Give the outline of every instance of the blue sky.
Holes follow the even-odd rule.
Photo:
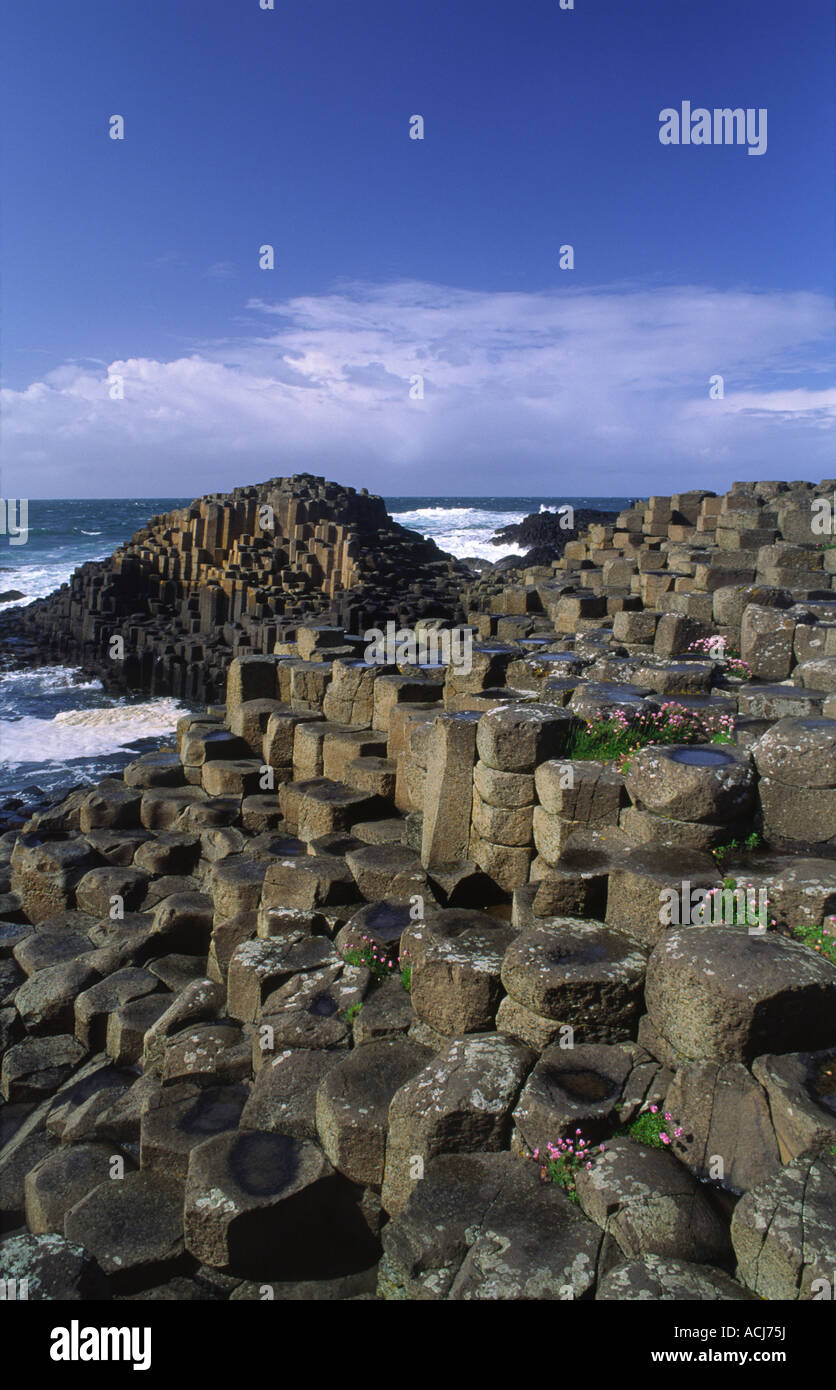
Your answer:
[[[41,0],[6,15],[2,65],[3,169],[4,496],[194,495],[304,469],[392,493],[637,493],[726,486],[737,477],[813,477],[834,475],[833,294],[834,20],[830,0],[633,0],[579,0],[567,11],[555,0],[354,0],[277,0],[272,12],[253,0]],[[682,104],[768,110],[768,150],[753,157],[744,146],[668,147],[659,144],[659,112]],[[275,270],[259,269],[258,249],[275,246]],[[111,115],[125,117],[125,140],[108,138]],[[424,140],[409,139],[410,116],[424,116]],[[559,248],[574,246],[575,269],[560,270]],[[709,377],[723,376],[724,398],[709,399]]]

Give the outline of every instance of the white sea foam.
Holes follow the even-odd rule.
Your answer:
[[[13,768],[29,763],[67,763],[75,760],[102,756],[119,749],[130,751],[133,745],[144,739],[171,736],[184,707],[174,698],[162,698],[138,704],[61,711],[48,720],[30,716],[0,723],[0,763]]]
[[[491,538],[498,528],[522,522],[527,512],[492,511],[479,507],[427,507],[392,513],[393,519],[402,525],[419,532],[435,541],[442,550],[459,558],[476,557],[495,561],[506,555],[525,554],[525,549],[509,542],[498,546],[491,544]]]
[[[4,568],[0,575],[0,592],[15,589],[23,593],[24,598],[0,603],[0,611],[17,606],[25,606],[37,599],[47,596],[67,582],[76,568],[89,559],[105,557],[101,554],[86,556],[76,553],[72,557],[53,563]]]
[[[102,689],[101,681],[94,678],[87,680],[79,679],[81,673],[78,668],[72,668],[58,665],[24,669],[16,669],[0,676],[0,694],[7,699],[10,692],[31,693],[52,692],[64,689],[91,690]]]

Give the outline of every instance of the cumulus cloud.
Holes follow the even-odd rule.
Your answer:
[[[248,333],[202,345],[174,361],[134,358],[107,364],[69,363],[22,390],[3,391],[5,496],[194,495],[304,469],[389,494],[647,494],[696,486],[725,487],[736,477],[819,477],[831,473],[836,394],[826,381],[833,312],[826,297],[808,293],[631,286],[532,293],[475,292],[411,281],[385,286],[348,284],[326,295],[248,302]],[[723,376],[723,398],[709,399],[709,378]]]

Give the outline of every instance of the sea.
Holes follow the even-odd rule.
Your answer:
[[[176,719],[192,707],[178,700],[106,692],[99,681],[89,679],[77,668],[56,665],[27,670],[7,664],[0,672],[0,811],[20,801],[25,807],[43,799],[57,800],[76,787],[90,785],[117,773],[134,757],[173,742]],[[104,559],[154,516],[191,503],[192,497],[29,501],[28,538],[24,545],[0,544],[0,613],[54,592],[84,562]],[[434,540],[441,549],[459,558],[501,559],[504,555],[524,553],[518,546],[490,543],[497,529],[521,521],[529,514],[565,506],[618,511],[629,505],[629,497],[551,497],[386,497],[387,508],[397,522]]]

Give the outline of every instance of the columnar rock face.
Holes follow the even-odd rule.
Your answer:
[[[344,646],[341,627],[358,634],[386,619],[409,624],[422,617],[457,617],[457,564],[430,542],[392,521],[381,498],[304,474],[197,499],[189,507],[154,518],[106,562],[85,564],[57,594],[30,606],[24,613],[25,628],[42,646],[85,661],[114,684],[206,700],[223,698],[226,669],[234,655],[274,651],[276,644],[295,639],[298,625],[306,621],[304,655]]]
[[[222,704],[181,717],[170,747],[135,759],[120,776],[77,791],[0,836],[0,1212],[13,1237],[0,1241],[0,1278],[31,1276],[58,1297],[258,1298],[266,1281],[281,1298],[677,1299],[821,1298],[836,1262],[832,1154],[836,1124],[836,808],[836,567],[813,528],[814,508],[836,485],[736,484],[729,494],[655,498],[568,542],[559,561],[507,578],[459,576],[444,561],[411,568],[412,595],[388,574],[389,613],[410,613],[448,593],[447,623],[460,601],[475,639],[470,662],[364,661],[348,629],[372,613],[361,548],[331,534],[329,485],[299,479],[204,502],[151,528],[96,576],[33,612],[35,629],[67,602],[66,622],[97,650],[116,627],[159,675],[158,641]],[[281,616],[243,609],[214,626],[212,605],[242,594],[223,557],[271,554],[298,545],[264,602],[289,604]],[[354,539],[379,520],[383,571],[397,547],[376,500],[338,491]],[[125,620],[118,610],[123,569],[143,599]],[[257,534],[263,493],[285,541]],[[302,590],[320,617],[293,615]],[[197,585],[179,609],[164,596]]]

